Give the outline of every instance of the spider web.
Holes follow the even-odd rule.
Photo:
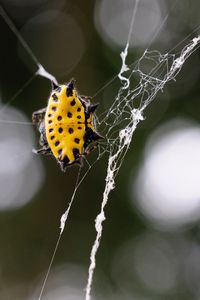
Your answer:
[[[108,201],[110,192],[115,188],[115,179],[119,171],[133,138],[133,135],[139,123],[144,120],[143,113],[147,107],[156,97],[159,91],[163,91],[165,86],[169,81],[174,80],[190,55],[200,47],[200,35],[192,39],[182,50],[179,54],[168,53],[162,54],[157,51],[150,51],[147,49],[138,61],[134,65],[134,67],[126,65],[126,59],[128,55],[128,50],[131,30],[134,23],[135,9],[133,14],[128,41],[124,50],[121,54],[122,64],[118,77],[121,83],[121,86],[118,91],[115,99],[112,105],[102,118],[99,119],[98,125],[106,124],[106,136],[109,147],[108,153],[109,153],[105,188],[104,189],[100,212],[97,216],[95,221],[96,237],[91,251],[90,262],[86,292],[86,300],[91,300],[91,289],[94,271],[96,264],[96,255],[99,247],[103,229],[103,223],[106,219],[105,214],[105,208]],[[146,73],[142,66],[144,61],[148,61],[153,64],[150,72]]]
[[[101,89],[105,89],[116,77],[120,83],[120,87],[112,104],[106,111],[99,116],[94,118],[98,129],[105,136],[105,141],[100,143],[98,150],[98,157],[91,166],[88,162],[88,169],[82,175],[81,168],[79,169],[74,190],[67,209],[60,218],[60,232],[38,299],[41,300],[51,268],[64,230],[66,225],[67,219],[78,189],[86,177],[93,166],[104,154],[108,154],[107,171],[105,181],[105,186],[100,211],[95,220],[96,237],[91,251],[85,299],[91,300],[91,290],[94,272],[96,265],[96,255],[99,248],[103,230],[103,223],[106,219],[105,212],[105,208],[108,201],[110,192],[115,188],[115,180],[132,141],[134,133],[139,123],[144,120],[144,112],[147,107],[156,97],[159,91],[163,91],[165,86],[169,81],[174,80],[182,68],[185,62],[200,45],[200,34],[193,38],[184,46],[180,52],[175,53],[175,48],[169,52],[162,54],[158,51],[151,51],[147,48],[142,55],[137,61],[130,65],[126,63],[131,35],[133,30],[136,13],[139,0],[134,4],[132,17],[126,45],[121,54],[122,65],[118,75]],[[28,53],[37,64],[38,70],[22,88],[8,101],[6,105],[12,102],[31,81],[35,76],[39,75],[57,83],[56,78],[45,70],[27,44],[21,36],[8,16],[0,6],[0,12],[7,24],[17,37]],[[147,61],[151,66],[150,70],[146,71],[144,66]],[[157,35],[163,25],[162,23],[156,34]],[[163,22],[166,22],[167,15]]]

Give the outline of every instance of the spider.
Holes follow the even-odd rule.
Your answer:
[[[38,127],[40,134],[40,138],[39,142],[42,148],[38,149],[33,149],[34,152],[38,154],[53,155],[56,159],[60,166],[62,171],[66,171],[67,167],[76,164],[82,165],[82,159],[84,155],[88,155],[97,145],[97,140],[104,138],[96,132],[94,121],[94,113],[99,104],[92,105],[90,102],[90,97],[79,95],[75,86],[75,81],[72,79],[68,84],[58,85],[52,82],[52,90],[49,98],[47,107],[34,112],[32,116],[32,120]]]

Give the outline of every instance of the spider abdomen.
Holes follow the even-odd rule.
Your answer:
[[[84,138],[85,132],[85,119],[84,108],[81,102],[78,98],[74,89],[71,96],[67,96],[67,87],[63,85],[60,88],[59,92],[53,91],[50,97],[45,116],[45,124],[47,140],[50,147],[53,153],[56,158],[62,161],[67,159],[69,164],[74,162],[75,159],[77,159],[77,154],[82,155],[83,153]],[[74,153],[74,152],[76,153],[76,158]]]

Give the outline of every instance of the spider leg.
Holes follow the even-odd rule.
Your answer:
[[[45,146],[39,149],[35,149],[31,150],[34,152],[32,153],[38,154],[51,155],[52,154],[51,150],[49,146]]]
[[[59,164],[62,171],[65,172],[67,168],[73,165],[78,165],[82,166],[82,157],[80,156],[75,159],[72,163],[69,163],[69,160],[67,156],[64,156],[66,157],[62,160],[59,159],[57,160]]]
[[[43,120],[39,125],[40,138],[39,142],[41,146],[48,146],[47,138],[46,137],[45,127],[45,123]]]
[[[85,149],[84,153],[82,154],[86,156],[88,155],[94,150],[97,148],[98,144],[98,142],[96,142],[94,143]]]
[[[82,154],[80,154],[79,150],[75,148],[73,149],[74,159],[75,159],[73,163],[76,164],[78,164],[80,166],[84,165],[83,164]]]
[[[38,124],[38,123],[42,122],[45,116],[46,111],[46,107],[44,108],[43,108],[37,111],[33,112],[32,117],[33,124],[34,123]]]
[[[91,102],[89,101],[93,98],[92,97],[83,95],[80,95],[81,99],[87,102]]]
[[[98,133],[94,131],[91,128],[87,128],[86,131],[84,138],[85,139],[84,148],[87,149],[88,145],[92,143],[94,143],[95,144],[97,140],[103,139],[103,137],[98,134]]]

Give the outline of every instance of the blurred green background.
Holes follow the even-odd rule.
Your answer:
[[[199,225],[200,213],[200,105],[199,100],[200,54],[197,50],[188,60],[176,80],[169,83],[145,112],[145,119],[135,132],[133,141],[116,180],[116,186],[110,197],[106,210],[106,217],[101,244],[97,257],[97,261],[92,292],[93,299],[142,300],[158,300],[162,299],[191,300],[200,298],[200,229]],[[39,135],[35,127],[30,124],[32,112],[46,106],[50,90],[50,81],[36,75],[37,67],[32,57],[24,48],[19,38],[15,36],[5,18],[1,18],[1,60],[0,160],[0,300],[37,299],[42,285],[59,232],[60,217],[66,209],[74,189],[78,167],[69,168],[66,173],[62,173],[53,157],[40,157],[32,154],[32,148],[38,147]],[[38,60],[46,70],[55,76],[59,83],[68,82],[72,77],[76,79],[77,87],[81,94],[93,96],[111,79],[118,73],[121,65],[120,54],[126,43],[133,8],[135,0],[98,0],[94,1],[50,0],[1,0],[2,6]],[[84,299],[84,289],[86,285],[90,252],[95,236],[94,220],[100,209],[105,182],[107,159],[106,154],[95,164],[77,192],[53,265],[44,293],[43,299],[54,300],[75,300]],[[167,1],[163,0],[141,0],[138,7],[129,50],[129,62],[134,63],[148,46],[161,52],[178,53],[190,39],[197,35],[200,17],[200,4],[198,0]],[[96,117],[111,106],[117,93],[119,83],[116,79],[97,94],[93,99],[93,103],[100,103]],[[87,159],[91,165],[98,155],[93,152]]]

